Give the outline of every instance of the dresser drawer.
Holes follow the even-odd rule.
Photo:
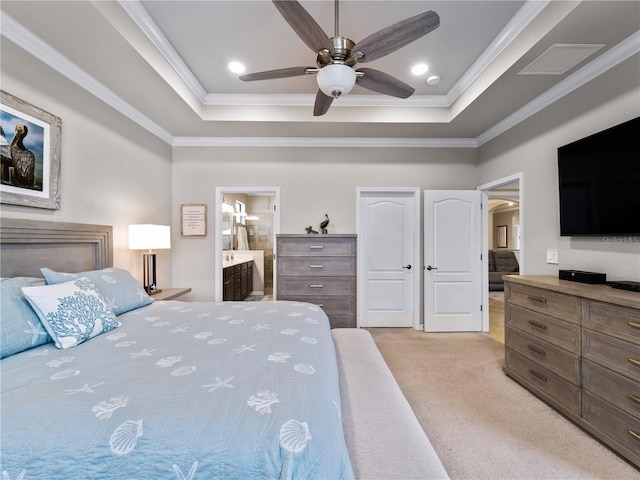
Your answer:
[[[585,329],[582,329],[582,353],[583,357],[630,378],[636,381],[640,381],[640,348],[636,345],[622,340]]]
[[[579,355],[581,342],[579,330],[579,325],[570,323],[560,320],[513,305],[507,304],[505,310],[505,325],[521,330],[574,353]]]
[[[580,320],[581,299],[577,297],[563,294],[544,289],[509,282],[509,287],[506,293],[505,301],[509,303],[517,305],[577,324]]]
[[[511,348],[531,360],[553,372],[570,382],[576,385],[580,385],[580,357],[527,333],[507,327],[505,330],[505,342]]]
[[[314,304],[321,307],[330,319],[331,328],[342,327],[356,327],[356,321],[355,314],[356,308],[354,296],[309,296],[283,295],[278,292],[278,300],[302,301]]]
[[[625,413],[613,406],[593,395],[587,391],[583,391],[583,396],[582,407],[584,420],[589,424],[601,432],[600,438],[618,450],[622,449],[622,454],[638,465],[640,465],[640,420]]]
[[[312,295],[316,296],[333,295],[355,295],[355,277],[280,277],[278,287],[279,296],[296,295]]]
[[[588,360],[584,360],[582,367],[583,388],[612,404],[629,414],[640,419],[640,382],[635,382],[626,377],[622,376]]]
[[[313,256],[305,257],[291,257],[281,256],[278,261],[278,273],[282,276],[355,276],[355,257],[317,257]]]
[[[283,256],[355,256],[355,243],[352,237],[347,237],[341,238],[312,235],[307,237],[296,236],[294,237],[278,237],[277,242],[277,249],[278,255]]]
[[[581,389],[577,386],[569,382],[533,361],[509,348],[505,348],[505,354],[506,368],[526,383],[527,387],[531,390],[545,397],[549,402],[578,416],[580,415],[581,404],[580,395]]]
[[[596,301],[588,300],[583,303],[583,310],[582,323],[583,327],[598,331],[602,331],[640,346],[640,310]]]

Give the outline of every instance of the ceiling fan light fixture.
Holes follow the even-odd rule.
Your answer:
[[[341,64],[332,64],[320,69],[317,74],[317,82],[320,89],[325,95],[336,98],[341,95],[348,94],[352,89],[356,81],[356,73],[354,69],[348,66]]]

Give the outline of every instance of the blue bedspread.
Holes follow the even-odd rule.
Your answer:
[[[48,479],[263,479],[350,479],[353,475],[343,435],[336,359],[327,317],[316,305],[292,302],[210,303],[158,302],[119,316],[122,326],[71,349],[58,351],[51,343],[1,360],[1,462],[4,479]]]

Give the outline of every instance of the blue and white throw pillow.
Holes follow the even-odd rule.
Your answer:
[[[41,278],[29,277],[4,278],[0,283],[0,316],[2,320],[0,324],[0,358],[4,358],[52,341],[35,312],[23,295],[21,287],[43,285],[45,281]]]
[[[154,301],[144,289],[127,270],[113,267],[97,270],[78,273],[69,273],[57,272],[47,268],[40,268],[47,284],[56,284],[78,278],[85,277],[90,279],[111,307],[116,315],[144,306],[148,305]]]
[[[37,314],[40,320],[54,341],[57,348],[65,349],[76,346],[89,339],[120,326],[119,322],[114,313],[93,283],[88,278],[84,277],[67,282],[54,285],[48,285],[22,288],[23,293]]]

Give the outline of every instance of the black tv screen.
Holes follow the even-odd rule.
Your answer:
[[[634,119],[559,148],[558,155],[560,216],[561,236],[601,235],[640,235],[640,117]]]

